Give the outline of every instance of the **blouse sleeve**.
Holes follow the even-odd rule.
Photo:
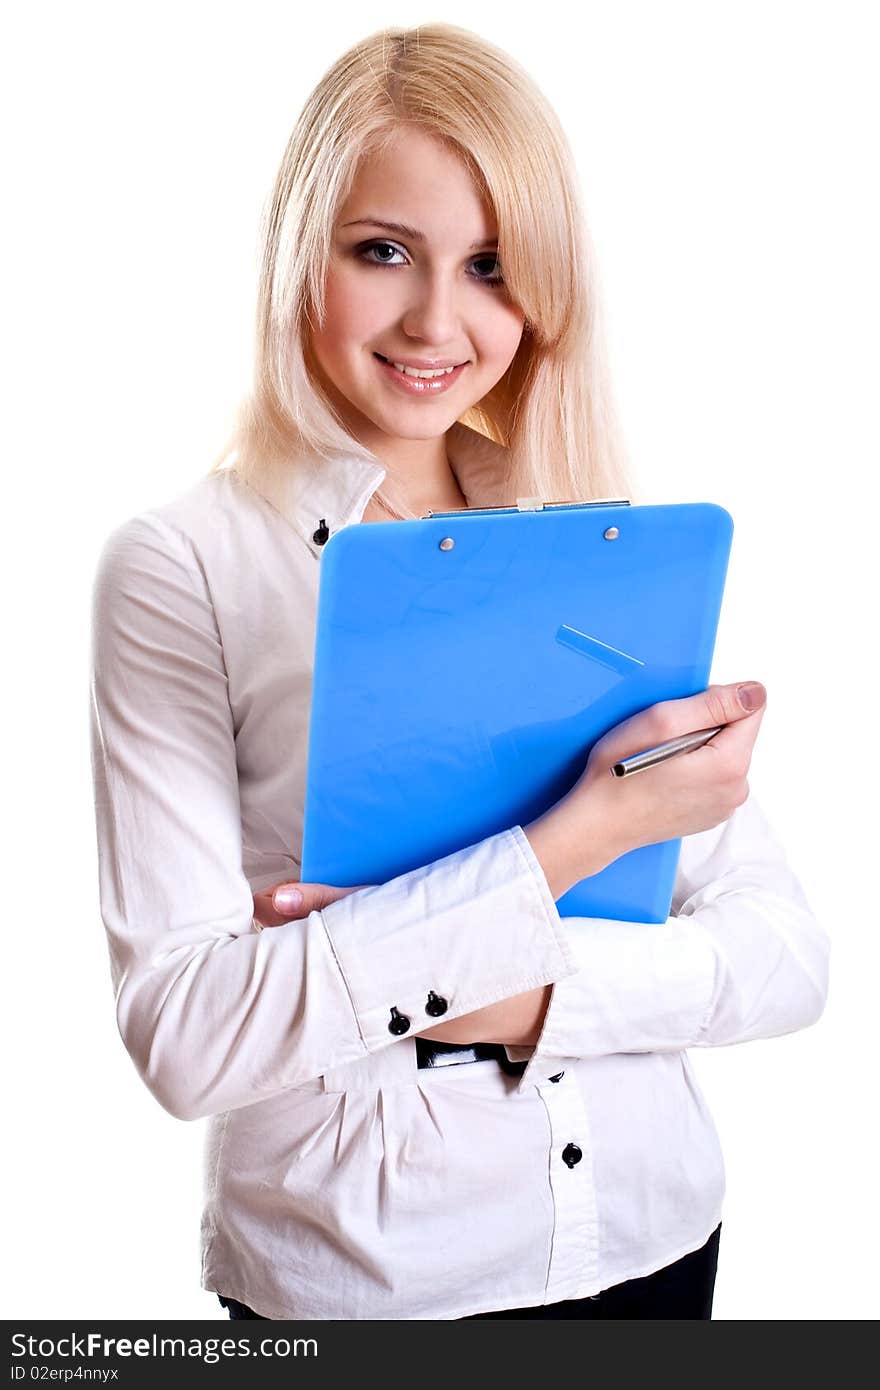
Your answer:
[[[574,917],[561,919],[569,947],[579,967],[576,973],[555,984],[536,1049],[507,1049],[512,1057],[530,1059],[519,1085],[536,1084],[560,1071],[560,1058],[585,1058],[620,1052],[674,1051],[731,1044],[793,1032],[814,1023],[822,1013],[827,995],[829,940],[816,918],[767,818],[751,794],[723,824],[683,839],[670,916],[664,925]]]
[[[254,930],[251,886],[243,871],[234,720],[220,636],[206,578],[191,540],[157,513],[146,513],[117,528],[103,548],[93,586],[90,709],[101,913],[107,934],[118,1024],[123,1041],[145,1083],[164,1107],[179,1118],[197,1118],[250,1104],[375,1052],[438,1023],[426,1010],[429,990],[447,1002],[444,1022],[537,986],[558,982],[576,970],[547,883],[518,825],[382,885],[364,889],[302,919],[261,933]]]

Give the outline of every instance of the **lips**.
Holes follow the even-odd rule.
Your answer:
[[[425,377],[399,371],[391,361],[378,352],[374,352],[374,356],[380,369],[389,385],[397,392],[402,392],[412,399],[429,399],[444,393],[452,387],[466,369],[468,363],[461,363],[448,370],[439,371],[438,375]]]

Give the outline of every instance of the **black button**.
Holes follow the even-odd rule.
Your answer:
[[[315,543],[322,546],[326,543],[330,536],[330,532],[325,519],[321,519],[318,528],[313,534],[312,538]]]
[[[429,991],[428,999],[425,1008],[425,1012],[432,1017],[439,1017],[446,1013],[448,1009],[448,1001],[444,998],[438,995],[433,991]]]
[[[391,1011],[391,1020],[388,1026],[388,1031],[396,1036],[404,1034],[408,1031],[411,1025],[411,1020],[406,1016],[400,1013],[396,1007],[392,1006]]]
[[[549,1076],[549,1080],[554,1083],[558,1083],[564,1075],[564,1071],[561,1072],[550,1077]]]
[[[582,1150],[576,1144],[568,1143],[563,1151],[562,1156],[563,1160],[569,1168],[573,1168],[582,1158]]]

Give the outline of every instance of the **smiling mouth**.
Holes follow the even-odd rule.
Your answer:
[[[419,369],[407,367],[402,368],[379,352],[373,354],[381,361],[393,367],[401,373],[419,379],[437,379],[443,376],[448,375],[467,364],[466,362],[458,363],[445,368],[429,369]]]

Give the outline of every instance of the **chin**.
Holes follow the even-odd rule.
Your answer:
[[[376,419],[372,416],[368,416],[376,428],[384,434],[393,438],[416,440],[434,439],[445,433],[466,407],[459,410],[455,408],[433,412],[430,422],[425,414],[424,406],[420,401],[417,406],[425,417],[421,421],[417,419],[407,418],[407,412],[402,411],[399,418],[390,418]]]
[[[426,425],[419,429],[406,429],[402,428],[386,429],[382,432],[394,438],[416,441],[423,441],[437,439],[446,433],[457,417],[453,416],[449,420],[438,422],[430,428]]]

